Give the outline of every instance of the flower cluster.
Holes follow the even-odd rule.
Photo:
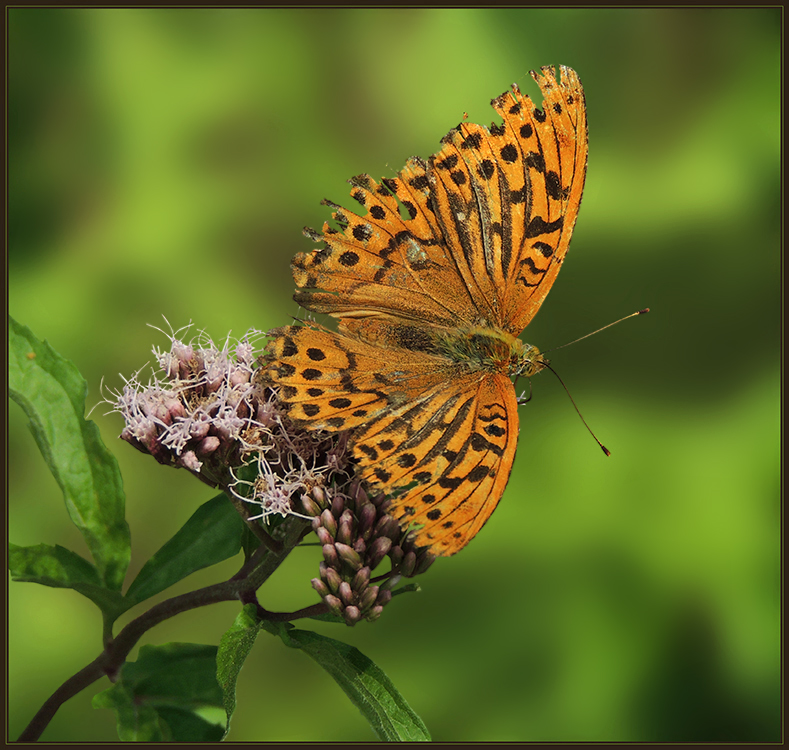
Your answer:
[[[240,500],[259,506],[259,512],[248,519],[301,514],[293,510],[292,498],[315,487],[329,485],[335,474],[347,481],[347,436],[305,431],[295,428],[283,411],[274,391],[262,378],[263,368],[258,367],[259,352],[251,343],[265,334],[252,330],[239,341],[226,340],[221,350],[203,333],[186,344],[178,336],[183,330],[170,334],[170,350],[153,349],[159,368],[145,386],[139,381],[139,371],[126,381],[122,391],[113,394],[109,402],[127,423],[120,437],[163,464],[186,468],[209,485],[223,489]]]
[[[220,350],[204,333],[187,343],[178,338],[185,329],[171,333],[169,351],[153,350],[159,367],[145,386],[139,380],[139,371],[126,381],[122,390],[107,400],[127,423],[120,437],[163,464],[185,468],[203,481],[233,496],[248,523],[277,516],[295,515],[310,520],[324,552],[319,577],[311,582],[331,612],[343,618],[348,625],[378,618],[399,579],[425,572],[435,557],[413,546],[408,535],[387,512],[389,501],[382,495],[370,498],[353,477],[347,434],[305,430],[291,421],[266,377],[260,354],[252,342],[265,334],[252,330],[238,342],[227,339]],[[371,573],[388,556],[391,562],[391,570],[373,579]],[[245,503],[257,506],[250,514]]]
[[[409,577],[425,572],[436,558],[425,550],[415,548],[396,520],[385,512],[390,502],[382,495],[369,497],[357,481],[350,483],[346,493],[335,491],[330,498],[320,488],[301,498],[305,511],[313,517],[312,526],[322,547],[324,561],[320,565],[320,577],[312,580],[312,584],[332,613],[342,617],[348,625],[353,625],[363,619],[376,620],[392,596],[391,592],[402,576]],[[371,579],[371,573],[387,555],[391,561],[391,571],[375,579]]]

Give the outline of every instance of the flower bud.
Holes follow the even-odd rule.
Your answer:
[[[375,506],[372,503],[368,502],[363,505],[358,515],[358,523],[357,534],[366,541],[369,541],[377,514]]]
[[[219,448],[220,444],[219,438],[213,436],[209,436],[204,438],[197,447],[195,451],[197,455],[204,456],[214,452]]]
[[[172,419],[168,409],[161,403],[155,403],[150,405],[148,413],[152,418],[163,423],[163,424],[168,425],[172,424]]]
[[[353,515],[349,509],[345,509],[339,519],[337,530],[336,539],[344,544],[351,545],[353,538]]]
[[[369,586],[361,597],[359,602],[359,606],[362,612],[368,611],[376,602],[379,592],[379,586]]]
[[[377,599],[377,604],[381,606],[385,606],[391,600],[392,596],[392,592],[388,589],[383,589],[379,591]]]
[[[372,571],[383,559],[391,547],[392,543],[391,539],[385,536],[375,539],[367,555],[367,563]]]
[[[344,608],[341,601],[335,596],[330,595],[325,597],[324,596],[324,601],[332,614],[339,616],[343,615]]]
[[[311,494],[316,503],[318,503],[322,508],[326,502],[325,490],[321,487],[317,486],[312,488]]]
[[[383,494],[379,494],[369,498],[370,502],[372,502],[379,511],[385,511],[391,505],[391,501]]]
[[[256,414],[256,421],[266,428],[270,427],[276,423],[276,411],[268,402],[258,403]]]
[[[332,545],[333,547],[334,540],[328,530],[324,526],[319,526],[316,530],[316,534],[321,545]]]
[[[305,493],[301,498],[303,508],[306,514],[313,517],[313,530],[315,530],[315,522],[319,520],[318,516],[320,516],[321,510],[317,503],[307,495]]]
[[[322,552],[327,565],[332,568],[336,568],[339,564],[338,552],[335,545],[327,544],[322,546]]]
[[[363,557],[366,551],[367,546],[364,540],[360,538],[357,538],[352,545],[354,549],[359,555]]]
[[[383,609],[383,605],[375,605],[366,615],[366,619],[371,622],[377,620],[381,616]]]
[[[333,594],[337,594],[339,590],[340,585],[343,581],[340,575],[336,569],[332,567],[327,567],[322,577]]]
[[[327,509],[322,512],[320,517],[322,526],[330,533],[333,538],[336,538],[337,530],[337,524],[335,518],[330,510]]]
[[[360,569],[362,566],[362,561],[359,555],[348,545],[339,542],[334,545],[334,548],[339,556],[349,567],[355,571]]]
[[[436,556],[425,550],[418,555],[414,572],[414,575],[418,575],[424,573],[432,565],[436,558]]]
[[[398,541],[401,535],[399,523],[393,518],[384,514],[378,521],[375,527],[374,536],[379,537],[387,536],[393,541]]]
[[[189,426],[189,434],[191,438],[200,439],[208,435],[211,424],[207,419],[194,419]]]
[[[248,367],[252,365],[254,354],[254,347],[245,339],[238,343],[235,349],[236,359],[238,363],[245,365]]]
[[[344,605],[348,606],[352,604],[354,600],[353,592],[350,585],[347,581],[341,581],[338,591],[339,598],[341,599]]]
[[[391,560],[392,566],[395,567],[399,565],[404,557],[404,553],[402,547],[398,546],[393,547],[389,555]]]
[[[362,486],[360,482],[354,481],[351,485],[349,489],[349,495],[355,502],[367,500],[367,495]]]
[[[237,368],[230,374],[229,381],[231,386],[235,387],[249,382],[251,373],[247,370]]]
[[[177,373],[174,369],[173,372],[172,379],[179,379],[185,381],[190,381],[193,377],[192,368],[196,371],[202,371],[202,361],[198,356],[194,356],[188,360],[182,360],[177,363]]]
[[[402,561],[398,567],[398,572],[403,576],[408,577],[412,576],[415,568],[416,556],[413,550],[406,553]]]
[[[367,587],[369,583],[371,572],[371,567],[365,566],[358,571],[351,582],[351,586],[354,591],[358,593],[363,593]]]
[[[329,595],[330,592],[328,586],[321,580],[319,578],[311,579],[311,585],[319,595],[323,598]]]
[[[350,607],[346,607],[342,615],[349,626],[355,625],[361,618],[361,613],[357,607],[353,606],[348,606]]]
[[[202,466],[202,462],[200,462],[193,451],[187,451],[181,455],[180,461],[180,465],[195,472],[199,472]]]
[[[343,511],[345,507],[345,502],[343,497],[339,494],[335,494],[332,499],[331,506],[331,513],[335,518],[339,518]]]
[[[171,420],[175,420],[186,416],[186,411],[183,404],[179,399],[173,398],[166,398],[164,401],[164,405],[167,409]]]

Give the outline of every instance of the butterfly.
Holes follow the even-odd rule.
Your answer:
[[[512,378],[533,376],[548,364],[537,348],[517,338],[541,306],[565,258],[582,197],[588,147],[584,92],[576,72],[568,67],[545,67],[531,73],[544,99],[540,108],[516,86],[490,102],[504,122],[489,127],[463,122],[441,139],[441,149],[426,161],[412,156],[396,177],[376,182],[366,173],[351,179],[351,196],[367,210],[360,216],[328,201],[339,230],[325,223],[321,232],[305,229],[306,235],[323,246],[295,256],[290,267],[298,288],[293,298],[306,309],[339,318],[338,333],[313,321],[273,330],[267,347],[269,377],[275,382],[293,420],[310,430],[349,431],[358,474],[371,489],[392,495],[390,513],[414,533],[414,543],[444,557],[458,552],[476,535],[498,504],[511,473],[519,433],[518,400]]]

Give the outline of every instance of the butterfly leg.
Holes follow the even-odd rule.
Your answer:
[[[520,405],[524,405],[530,401],[532,397],[532,382],[529,378],[529,394],[528,398],[524,398],[525,394],[525,389],[517,398],[517,403],[520,407]]]

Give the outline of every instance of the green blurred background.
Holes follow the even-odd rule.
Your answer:
[[[614,454],[607,460],[588,435],[559,383],[548,373],[535,379],[533,401],[522,409],[519,454],[503,503],[478,538],[460,556],[440,561],[420,580],[422,593],[397,599],[375,625],[314,628],[357,646],[387,672],[439,741],[721,740],[767,741],[780,739],[780,9],[464,10],[102,10],[13,8],[9,11],[10,313],[78,365],[90,385],[89,407],[98,402],[101,378],[115,388],[167,340],[147,325],[196,323],[215,338],[287,323],[296,312],[288,263],[293,253],[313,247],[300,230],[328,219],[324,196],[352,207],[345,179],[362,172],[392,177],[410,155],[429,156],[466,111],[473,122],[491,122],[490,100],[515,82],[535,96],[528,70],[558,62],[575,67],[586,87],[591,158],[585,196],[567,265],[525,340],[550,349],[644,306],[653,311],[551,357],[591,426]],[[372,731],[328,676],[305,656],[262,634],[241,676],[230,740],[372,740]],[[10,590],[9,733],[14,739],[50,692],[100,651],[100,621],[92,605],[73,592],[15,583]],[[166,469],[117,440],[121,420],[100,407],[92,415],[123,467],[133,545],[132,575],[212,492],[183,472]],[[59,543],[88,555],[15,405],[10,414],[10,537],[16,544]],[[92,710],[89,699],[107,680],[62,707],[42,739],[52,741],[108,741],[116,737],[112,712]],[[318,554],[309,548],[295,552],[261,597],[268,609],[293,609],[312,603]],[[170,621],[149,632],[145,642],[189,641],[216,643],[239,609],[229,603]],[[235,572],[235,560],[184,581],[179,593]]]

